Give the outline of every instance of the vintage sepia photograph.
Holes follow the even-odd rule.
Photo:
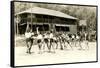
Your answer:
[[[51,3],[33,2],[16,1],[12,1],[11,9],[12,13],[11,22],[12,26],[11,27],[13,39],[12,40],[13,45],[11,45],[11,48],[13,52],[11,52],[13,58],[14,66],[18,66],[41,65],[63,64],[72,63],[97,62],[97,20],[97,6],[95,5],[83,5],[69,4]]]

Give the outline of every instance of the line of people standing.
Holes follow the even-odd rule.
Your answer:
[[[26,41],[27,49],[27,53],[31,54],[31,50],[33,43],[34,40],[37,40],[37,44],[39,49],[39,53],[42,53],[42,51],[40,50],[45,49],[46,46],[48,50],[48,52],[52,52],[51,51],[52,48],[55,54],[55,49],[58,49],[59,46],[62,51],[65,47],[66,49],[68,45],[72,48],[70,49],[73,49],[73,46],[72,45],[78,46],[75,44],[79,43],[80,50],[81,48],[82,50],[81,42],[84,40],[88,40],[86,39],[87,35],[86,33],[72,34],[68,34],[65,32],[60,33],[60,32],[53,33],[53,31],[48,32],[44,33],[38,32],[36,34],[32,32],[32,30],[28,31],[25,32]]]

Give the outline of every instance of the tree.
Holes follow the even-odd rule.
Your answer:
[[[23,11],[28,9],[36,6],[39,7],[50,9],[63,12],[64,13],[75,17],[79,19],[79,20],[83,20],[83,19],[87,20],[87,25],[89,29],[96,30],[96,7],[81,6],[79,6],[67,5],[63,5],[51,4],[47,4],[35,3],[31,3],[19,2],[15,2],[15,13]],[[32,7],[31,6],[32,4]]]

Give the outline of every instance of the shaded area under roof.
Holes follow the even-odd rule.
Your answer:
[[[28,9],[28,10],[17,13],[14,15],[19,15],[24,13],[28,13],[39,14],[49,15],[53,16],[66,18],[71,19],[78,19],[76,18],[66,14],[59,11],[49,9],[37,7],[33,7],[35,8]]]

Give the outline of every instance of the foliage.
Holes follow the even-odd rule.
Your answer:
[[[26,10],[35,6],[46,8],[55,10],[60,11],[67,14],[75,17],[79,19],[80,20],[87,20],[87,26],[89,30],[96,30],[97,27],[95,26],[97,25],[96,22],[96,7],[82,6],[78,6],[68,5],[64,5],[50,4],[46,4],[34,3],[30,3],[20,2],[22,3],[18,2],[15,2],[15,13],[16,13]]]

